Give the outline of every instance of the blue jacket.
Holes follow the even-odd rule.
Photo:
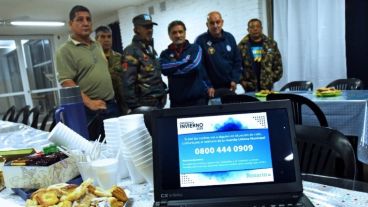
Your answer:
[[[240,79],[242,71],[242,67],[241,56],[234,37],[230,33],[223,31],[221,38],[216,38],[212,37],[208,31],[198,36],[195,42],[200,45],[203,51],[203,62],[207,72],[209,78],[215,89],[218,88],[229,88],[232,81],[238,83]]]
[[[181,52],[177,52],[173,44],[169,45],[167,49],[162,52],[160,56],[160,62],[162,70],[162,74],[168,77],[170,99],[172,103],[184,103],[192,100],[206,97],[206,92],[210,84],[210,83],[206,77],[205,71],[202,65],[202,51],[200,47],[195,44],[190,44],[187,40]]]

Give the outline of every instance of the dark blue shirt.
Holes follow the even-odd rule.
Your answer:
[[[174,44],[169,45],[168,49],[164,50],[160,56],[160,62],[162,70],[162,74],[168,77],[170,99],[172,103],[184,103],[195,99],[206,98],[206,92],[210,84],[202,64],[202,51],[200,47],[195,44],[191,44],[187,41],[182,47],[178,48]]]
[[[195,42],[200,45],[203,51],[203,62],[210,80],[215,89],[220,88],[230,88],[230,84],[233,80],[236,84],[239,82],[242,70],[242,65],[240,52],[237,46],[235,39],[232,34],[222,31],[222,38],[216,38],[212,37],[208,31],[202,34],[198,36]]]

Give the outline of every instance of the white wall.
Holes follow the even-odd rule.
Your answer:
[[[106,25],[116,21],[120,22],[122,40],[123,48],[130,44],[134,34],[133,29],[132,18],[138,14],[147,13],[150,6],[154,6],[154,15],[152,15],[153,21],[159,23],[154,28],[155,48],[158,53],[165,49],[170,42],[167,32],[167,27],[170,22],[174,20],[181,20],[186,24],[187,30],[187,39],[192,43],[198,35],[206,31],[207,31],[206,22],[207,14],[211,11],[217,10],[222,14],[224,21],[224,25],[223,29],[233,34],[237,42],[239,42],[243,36],[247,35],[246,26],[249,19],[254,18],[260,18],[263,23],[264,31],[267,35],[267,25],[265,9],[266,4],[266,0],[235,0],[231,1],[213,0],[187,0],[183,1],[177,0],[166,0],[166,11],[160,11],[160,4],[164,0],[153,0],[140,6],[131,6],[120,9],[113,13],[108,17],[94,22],[93,29],[100,25]],[[54,41],[56,49],[68,39],[68,33],[62,34],[56,35]]]
[[[148,13],[148,8],[153,5],[154,9],[154,13],[152,16],[154,22],[159,23],[154,28],[155,49],[159,53],[164,49],[165,49],[170,42],[167,31],[167,27],[170,22],[174,20],[181,20],[186,24],[187,30],[187,39],[192,43],[198,35],[206,31],[207,31],[206,22],[207,14],[211,11],[217,10],[222,14],[224,21],[224,25],[223,29],[233,34],[237,42],[239,42],[243,36],[247,35],[246,26],[249,19],[254,18],[260,18],[264,23],[264,28],[267,28],[265,10],[265,0],[235,0],[231,1],[215,0],[187,0],[183,1],[177,0],[166,0],[166,11],[160,11],[160,2],[164,2],[161,0],[153,0],[146,4],[136,7],[123,8],[118,11],[118,15],[120,24],[123,46],[125,47],[130,44],[134,34],[133,29],[132,18],[137,15],[143,13]]]

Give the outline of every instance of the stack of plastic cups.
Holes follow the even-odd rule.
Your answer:
[[[118,170],[119,174],[119,178],[125,178],[129,176],[129,173],[124,159],[122,154],[121,143],[121,136],[122,136],[120,128],[120,123],[118,118],[109,118],[111,119],[106,119],[102,122],[104,122],[104,126],[106,141],[106,148],[104,152],[108,154],[105,154],[106,157],[110,157],[114,156],[118,158],[119,164],[118,162],[119,168]]]
[[[79,149],[84,152],[89,154],[91,152],[93,145],[88,141],[80,135],[65,125],[61,122],[59,122],[48,135],[48,140],[58,145],[66,147],[69,150],[75,149]]]
[[[138,170],[151,185],[153,186],[153,177],[152,154],[152,142],[151,137],[146,127],[144,126],[130,133],[125,136],[124,135],[123,141],[126,145],[131,156],[133,162],[135,166]]]
[[[137,168],[133,162],[133,157],[131,152],[132,146],[134,150],[135,145],[133,146],[130,141],[131,138],[129,138],[131,134],[135,133],[140,130],[140,129],[145,128],[144,117],[143,119],[143,114],[131,114],[133,115],[128,115],[119,117],[121,131],[122,133],[122,141],[121,145],[122,149],[122,153],[126,162],[127,166],[131,179],[134,184],[142,183],[146,180],[142,173]]]

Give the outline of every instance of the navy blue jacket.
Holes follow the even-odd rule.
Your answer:
[[[230,88],[230,83],[233,81],[238,84],[239,82],[242,70],[241,56],[234,37],[229,32],[222,31],[222,38],[216,38],[212,37],[208,31],[198,36],[195,42],[196,44],[200,45],[203,51],[203,62],[210,80],[215,89],[220,88]]]
[[[206,92],[210,84],[202,64],[202,51],[200,47],[195,44],[191,44],[187,41],[179,54],[175,49],[175,45],[171,44],[168,48],[161,53],[160,58],[160,62],[162,70],[162,74],[168,77],[170,100],[173,103],[184,103],[190,101],[194,99],[198,99],[206,97]]]

